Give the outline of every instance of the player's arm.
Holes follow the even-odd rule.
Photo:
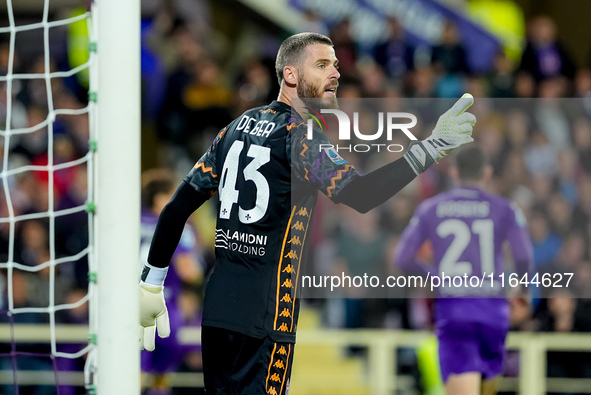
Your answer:
[[[343,187],[335,198],[335,203],[342,203],[352,208],[361,213],[365,213],[382,204],[396,194],[412,181],[417,175],[406,160],[401,158],[365,175],[359,174]]]
[[[527,273],[528,274],[533,274],[534,267],[533,250],[533,246],[528,233],[527,225],[525,216],[521,209],[516,204],[512,203],[510,207],[507,220],[508,226],[506,237],[510,244],[513,256],[516,272],[520,277]]]
[[[467,93],[449,110],[440,117],[430,137],[422,141],[412,141],[404,157],[362,176],[333,150],[330,142],[323,133],[315,133],[312,140],[306,140],[305,128],[299,127],[294,138],[295,144],[292,161],[300,171],[301,176],[313,183],[324,193],[336,203],[343,203],[362,213],[366,212],[382,204],[397,193],[432,164],[444,157],[460,146],[473,141],[471,135],[476,119],[473,115],[464,111],[473,103],[473,97]]]
[[[304,128],[298,128],[298,132],[291,136],[296,142],[292,149],[292,164],[295,168],[295,174],[313,184],[335,203],[343,203],[361,213],[365,213],[386,201],[414,179],[416,175],[406,160],[400,159],[370,173],[365,175],[359,174],[355,168],[345,160],[335,151],[327,137],[320,131],[315,132],[313,140],[307,140]]]
[[[215,173],[216,150],[225,129],[219,133],[212,145],[182,182],[169,202],[161,212],[151,244],[147,262],[142,269],[140,285],[140,348],[152,351],[155,347],[155,333],[157,328],[160,337],[168,337],[170,333],[168,314],[163,295],[164,282],[172,256],[177,247],[189,216],[217,191],[218,179]]]
[[[413,141],[402,158],[365,175],[357,177],[344,188],[339,195],[338,200],[343,203],[361,212],[366,212],[383,203],[396,194],[416,177],[423,172],[431,165],[449,154],[462,145],[474,141],[471,135],[476,119],[473,114],[465,112],[473,103],[474,99],[471,94],[464,94],[447,112],[441,115],[430,137],[422,141]]]
[[[434,271],[434,266],[425,262],[421,262],[416,259],[416,254],[427,238],[427,233],[425,229],[425,225],[421,215],[422,210],[420,206],[403,232],[398,242],[394,255],[394,263],[405,271],[425,275]]]
[[[168,313],[164,299],[163,290],[164,283],[168,270],[168,266],[181,237],[186,222],[190,215],[207,200],[205,195],[196,190],[185,181],[183,181],[169,202],[160,214],[148,256],[148,262],[143,265],[140,284],[140,335],[140,348],[152,351],[155,347],[155,333],[158,328],[158,335],[164,338],[170,335]]]
[[[168,266],[180,240],[186,223],[191,214],[207,201],[211,195],[198,191],[184,179],[179,186],[171,199],[161,212],[152,241],[148,257],[148,276],[151,268],[166,269]],[[142,273],[142,280],[144,281],[144,273]]]

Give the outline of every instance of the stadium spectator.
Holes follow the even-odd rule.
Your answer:
[[[468,73],[469,71],[466,55],[466,48],[462,45],[456,25],[452,22],[448,21],[445,26],[442,34],[441,43],[433,47],[431,62],[437,73],[445,75],[449,74],[453,75],[460,74],[460,75]]]
[[[573,215],[573,211],[568,202],[560,192],[554,192],[545,203],[547,206],[547,210],[551,226],[553,230],[563,237],[566,237],[572,230],[576,230],[577,220]]]
[[[345,78],[354,78],[357,74],[356,64],[358,57],[357,45],[351,36],[351,24],[348,19],[344,19],[331,28],[330,37],[333,42],[335,51],[335,55],[339,61],[339,73]]]
[[[326,26],[323,22],[321,17],[311,8],[307,8],[304,12],[305,18],[305,23],[302,27],[300,32],[312,32],[319,33],[328,36],[329,32]]]
[[[573,137],[573,147],[576,151],[578,155],[578,161],[583,168],[584,173],[591,174],[591,124],[586,117],[581,117],[574,120],[572,129]]]
[[[536,83],[533,77],[527,72],[520,71],[516,73],[515,80],[515,97],[520,98],[531,98],[535,97],[537,93],[536,88]]]
[[[464,79],[470,71],[468,66],[466,50],[461,41],[457,27],[453,22],[448,21],[445,26],[442,33],[441,42],[432,48],[431,61],[433,67],[439,78],[435,89],[438,97],[455,97],[461,94],[464,89]]]
[[[550,264],[554,261],[556,256],[562,245],[562,238],[558,234],[551,231],[547,214],[539,209],[534,211],[530,214],[529,231],[533,242],[534,260],[534,265],[537,271],[543,266]]]
[[[233,113],[241,113],[250,108],[261,106],[270,101],[277,95],[278,91],[275,86],[274,80],[270,71],[263,61],[257,58],[251,58],[245,62],[243,67],[234,86],[236,90],[236,102],[234,106]]]
[[[487,75],[488,87],[489,96],[495,98],[504,97],[506,98],[514,96],[515,82],[514,65],[511,59],[503,52],[499,52],[495,57],[492,71]]]
[[[359,66],[359,73],[361,80],[361,97],[368,98],[373,98],[388,97],[389,93],[393,90],[390,81],[386,76],[384,70],[373,61],[369,61]]]
[[[575,97],[584,97],[588,96],[591,91],[591,69],[579,69],[576,74],[575,79]]]
[[[557,39],[557,34],[555,22],[547,16],[542,15],[534,18],[529,22],[527,38],[527,42],[522,57],[519,69],[528,73],[538,82],[543,81],[544,79],[562,76],[573,79],[575,75],[575,68],[571,56]]]
[[[334,274],[340,276],[362,276],[366,273],[371,273],[382,277],[386,272],[386,261],[388,249],[388,245],[391,241],[386,233],[380,231],[379,224],[379,212],[375,210],[363,215],[349,210],[343,212],[339,231],[335,241],[336,252]],[[382,299],[371,299],[361,298],[363,290],[352,287],[344,290],[343,301],[345,307],[343,328],[368,328],[383,327],[386,310],[386,301]]]
[[[404,30],[397,18],[389,17],[388,20],[389,33],[385,41],[377,45],[374,51],[374,56],[377,63],[382,67],[389,77],[394,78],[404,79],[408,72],[414,69],[414,49],[406,42]]]

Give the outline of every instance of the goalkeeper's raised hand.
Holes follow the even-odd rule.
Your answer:
[[[140,349],[145,349],[152,352],[155,348],[155,334],[157,329],[159,337],[165,338],[170,335],[170,330],[169,317],[163,293],[163,285],[166,274],[168,268],[157,268],[145,263],[142,273],[141,280],[139,287],[140,297]]]
[[[431,136],[424,140],[420,141],[412,141],[407,151],[404,156],[416,174],[418,175],[426,170],[430,165],[448,155],[462,145],[473,141],[472,134],[473,127],[476,122],[476,117],[472,114],[465,111],[473,104],[474,100],[472,94],[466,93],[446,112],[440,116]]]

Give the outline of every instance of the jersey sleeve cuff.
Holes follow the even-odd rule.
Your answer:
[[[153,266],[148,263],[145,263],[141,274],[141,279],[140,284],[145,284],[155,286],[163,286],[168,271],[168,267],[162,268],[157,267]]]

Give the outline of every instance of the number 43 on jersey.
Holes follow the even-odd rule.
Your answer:
[[[238,206],[238,215],[240,222],[247,224],[259,221],[265,214],[268,208],[269,198],[269,184],[265,177],[259,172],[259,168],[270,161],[270,148],[252,144],[246,153],[246,157],[253,158],[243,171],[244,180],[254,182],[256,189],[256,198],[255,207],[247,209]],[[239,160],[244,147],[244,141],[235,141],[229,150],[223,166],[219,189],[220,209],[220,219],[230,219],[233,205],[238,202],[240,192],[237,188],[237,181],[239,170]]]

